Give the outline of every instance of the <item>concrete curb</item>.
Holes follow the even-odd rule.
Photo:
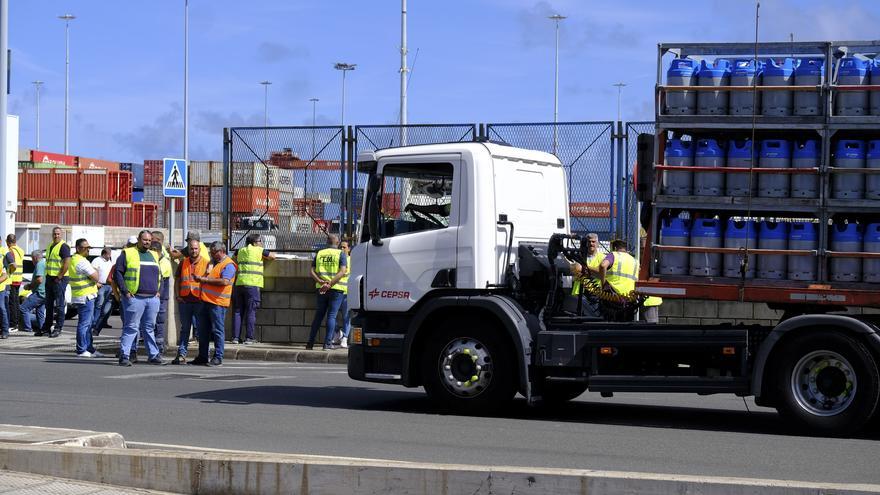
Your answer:
[[[5,442],[17,444],[46,445],[81,447],[112,448],[126,448],[123,437],[117,433],[108,433],[85,430],[74,430],[70,429],[0,424],[0,437]]]
[[[852,494],[880,493],[880,485],[811,483],[792,481],[652,474],[566,469],[467,466],[277,454],[208,452],[200,453],[158,450],[110,449],[0,444],[0,469],[155,490],[205,494],[236,493],[365,494],[407,493],[412,494],[558,494],[709,493],[734,495],[759,494],[785,495]]]

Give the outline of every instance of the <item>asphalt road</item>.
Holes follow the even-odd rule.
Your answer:
[[[880,482],[880,434],[853,439],[811,438],[793,434],[774,412],[749,404],[750,413],[741,399],[726,396],[656,395],[624,394],[605,400],[592,393],[553,411],[533,410],[519,399],[503,417],[466,417],[436,413],[421,391],[351,381],[341,366],[234,361],[218,368],[138,365],[120,369],[113,358],[85,360],[66,355],[0,353],[0,421],[6,423],[119,432],[129,441],[218,448],[468,464],[557,467],[662,473],[767,478],[827,482]]]

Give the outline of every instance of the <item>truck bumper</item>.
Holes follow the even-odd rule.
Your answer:
[[[402,384],[401,368],[402,355],[399,351],[391,353],[389,348],[373,348],[363,345],[350,345],[348,352],[348,374],[351,379],[368,382]]]

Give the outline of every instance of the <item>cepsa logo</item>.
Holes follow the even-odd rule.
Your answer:
[[[371,300],[377,297],[388,299],[409,299],[410,295],[410,291],[380,290],[375,288],[368,292],[368,294]]]

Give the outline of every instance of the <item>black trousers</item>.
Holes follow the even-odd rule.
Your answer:
[[[18,328],[20,320],[19,299],[20,286],[16,285],[9,285],[9,294],[7,307],[8,311],[9,321],[10,328]]]

